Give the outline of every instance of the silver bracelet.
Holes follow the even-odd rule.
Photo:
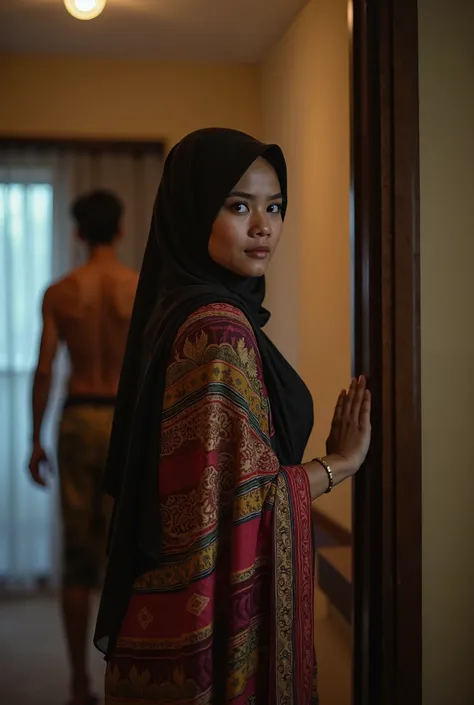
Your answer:
[[[334,484],[333,475],[332,471],[328,463],[321,457],[316,457],[318,458],[314,458],[313,462],[318,462],[325,470],[328,476],[328,487],[324,494],[326,494],[331,492],[333,488]]]

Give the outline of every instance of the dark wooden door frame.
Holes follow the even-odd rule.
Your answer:
[[[354,304],[354,373],[367,373],[373,394],[373,443],[366,466],[356,475],[354,494],[354,705],[421,705],[421,464],[419,220],[418,80],[417,0],[353,0],[352,65],[353,198]]]

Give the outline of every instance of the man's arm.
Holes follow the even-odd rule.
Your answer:
[[[51,288],[46,291],[43,301],[42,311],[43,325],[38,361],[34,377],[32,395],[33,429],[33,450],[30,462],[30,471],[34,481],[41,485],[46,485],[39,471],[39,464],[48,460],[41,446],[41,428],[48,401],[52,377],[52,368],[58,344],[59,337],[54,312],[53,303],[54,295]]]

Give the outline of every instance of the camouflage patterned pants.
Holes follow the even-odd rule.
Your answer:
[[[102,483],[114,411],[111,405],[95,405],[91,404],[72,405],[64,409],[59,431],[58,454],[58,462],[60,483],[63,527],[63,584],[67,586],[90,588],[99,588],[105,564],[107,535],[113,500],[102,491]]]

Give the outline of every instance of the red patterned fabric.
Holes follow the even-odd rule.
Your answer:
[[[261,361],[253,331],[243,313],[230,305],[209,305],[192,314],[177,334],[166,375],[160,447],[160,508],[164,536],[162,563],[154,570],[138,577],[114,652],[109,659],[106,677],[106,705],[128,705],[150,703],[181,705],[313,705],[317,702],[313,637],[313,588],[309,482],[303,467],[281,467],[271,447],[271,412],[263,378]]]

